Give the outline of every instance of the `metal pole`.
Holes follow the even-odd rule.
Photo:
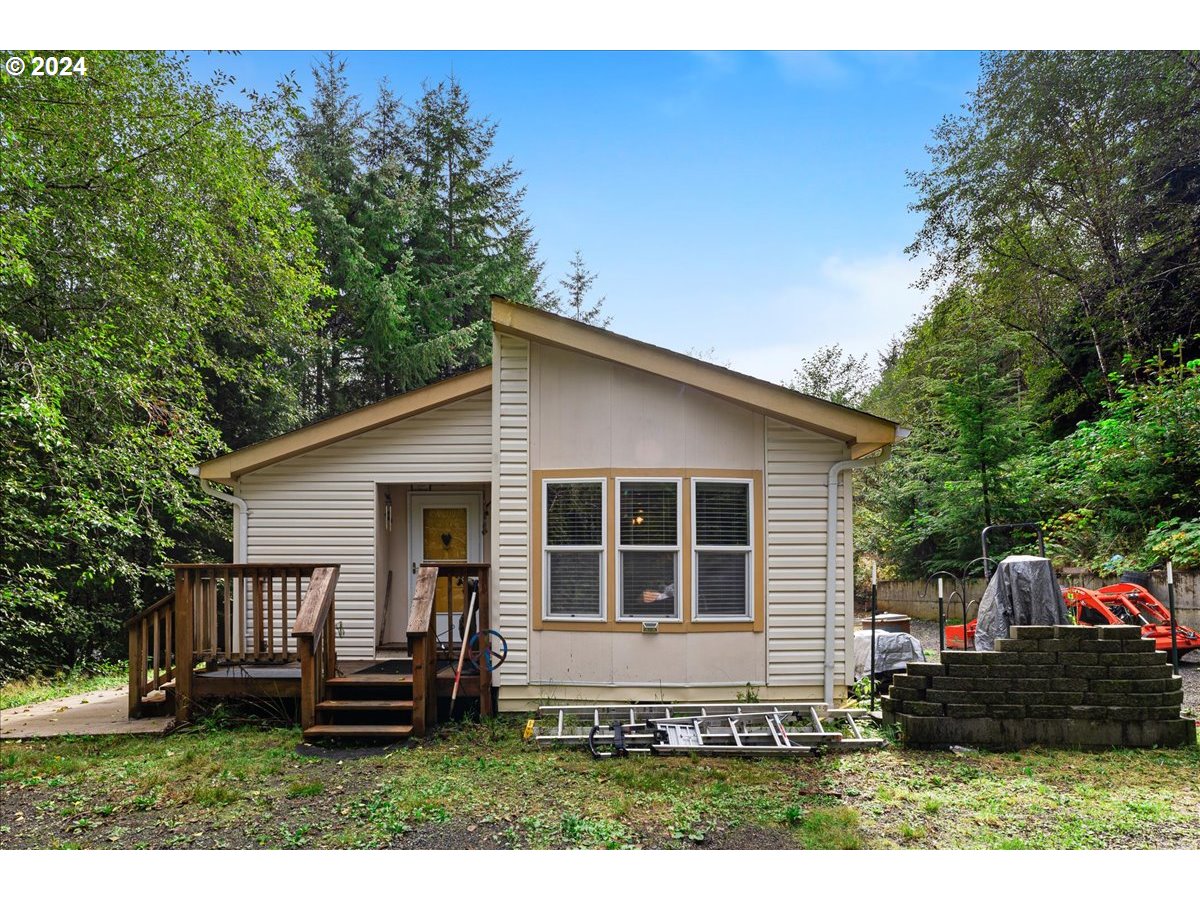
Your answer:
[[[961,591],[960,596],[962,603],[963,617],[962,615],[963,639],[963,650],[971,649],[968,645],[968,631],[967,627],[968,617],[968,603],[966,589],[966,582],[965,578],[960,584]]]
[[[872,560],[871,615],[871,640],[870,709],[873,713],[875,708],[876,686],[876,626],[877,604],[877,571],[876,562]]]
[[[1179,675],[1179,656],[1177,646],[1177,631],[1175,601],[1175,593],[1172,563],[1168,560],[1167,567],[1168,605],[1171,622],[1171,654],[1174,673]]]
[[[943,579],[939,576],[938,581],[939,628],[939,653],[945,652],[945,623],[944,600]]]

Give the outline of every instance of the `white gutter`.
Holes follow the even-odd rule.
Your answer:
[[[824,702],[828,708],[833,708],[835,664],[836,635],[835,631],[837,607],[836,599],[837,571],[837,534],[840,475],[843,471],[873,467],[885,462],[891,455],[893,445],[885,445],[878,455],[856,460],[844,460],[834,463],[828,474],[826,580],[824,682]],[[853,559],[847,559],[847,588],[852,590],[853,574]],[[897,429],[897,439],[907,437],[908,433],[905,429]],[[849,666],[852,662],[848,654],[845,664]]]
[[[213,487],[210,482],[201,477],[200,484],[202,491],[206,494],[231,504],[236,507],[237,517],[234,523],[234,563],[246,563],[248,554],[248,508],[245,500],[232,494],[220,491]],[[191,475],[199,477],[199,467],[193,467],[188,470]]]

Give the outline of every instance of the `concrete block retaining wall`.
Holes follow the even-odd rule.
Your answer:
[[[998,640],[996,651],[945,651],[939,663],[909,663],[905,674],[895,676],[889,695],[881,699],[884,721],[899,724],[903,743],[918,746],[961,744],[1011,747],[1032,744],[1075,746],[1184,746],[1195,741],[1196,722],[1181,717],[1182,679],[1174,675],[1166,653],[1156,651],[1152,640],[1141,638],[1138,626],[1019,626],[1011,629],[1011,638]]]
[[[936,621],[939,616],[935,583],[927,589],[924,581],[890,581],[878,585],[879,610],[904,614],[917,619]],[[1180,624],[1200,630],[1200,572],[1177,572],[1175,576],[1176,584],[1176,610]],[[1093,589],[1118,582],[1116,577],[1106,578],[1086,575],[1069,579],[1059,579],[1063,587],[1072,585]],[[1151,573],[1150,591],[1166,605],[1167,601],[1165,577],[1162,573]],[[983,578],[969,580],[967,584],[968,596],[973,603],[981,598],[986,585]],[[961,604],[946,602],[946,618],[961,619]],[[976,606],[971,606],[970,615],[974,619]],[[947,582],[945,589],[948,593],[952,586]]]

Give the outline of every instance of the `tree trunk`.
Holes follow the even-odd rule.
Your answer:
[[[1093,308],[1084,291],[1080,289],[1079,294],[1087,319],[1088,327],[1092,340],[1092,344],[1097,357],[1099,367],[1102,374],[1107,397],[1110,401],[1116,399],[1109,375],[1109,367],[1101,345],[1099,335],[1096,329]]]

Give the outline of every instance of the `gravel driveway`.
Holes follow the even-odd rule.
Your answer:
[[[1184,698],[1183,703],[1184,714],[1193,717],[1200,716],[1200,651],[1194,651],[1181,661],[1180,672],[1183,679]],[[936,622],[913,619],[911,625],[911,632],[920,642],[923,650],[932,652],[932,659],[936,660],[938,655],[938,638]]]

